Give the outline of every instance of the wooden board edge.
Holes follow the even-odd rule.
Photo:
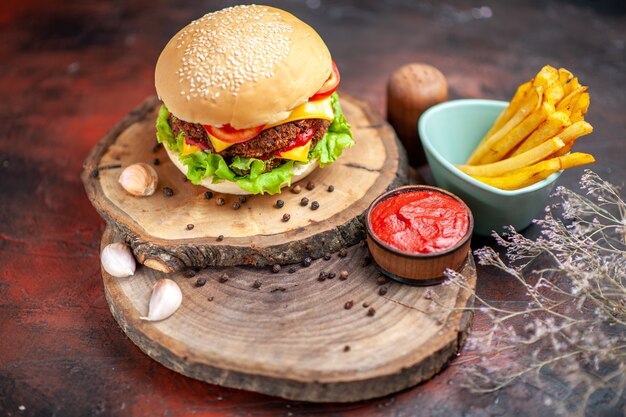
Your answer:
[[[171,339],[152,327],[148,327],[146,332],[141,331],[137,322],[128,318],[133,307],[126,301],[119,305],[116,300],[125,300],[126,296],[117,292],[111,292],[111,288],[104,282],[104,289],[106,298],[113,316],[129,339],[147,355],[169,369],[192,378],[230,388],[241,389],[298,401],[323,402],[352,402],[385,396],[414,386],[431,378],[445,368],[461,349],[468,333],[474,311],[462,308],[473,303],[470,291],[461,290],[457,296],[455,310],[448,317],[445,334],[439,339],[443,341],[426,345],[425,349],[434,349],[430,355],[409,367],[403,367],[397,371],[357,381],[322,382],[313,380],[303,381],[223,369],[205,363],[195,362],[183,348],[179,351],[170,350],[154,341],[160,339]],[[104,232],[102,241],[103,245],[114,236],[114,231],[108,227]],[[475,274],[475,263],[470,255],[468,261]],[[470,285],[475,286],[476,278],[474,273]],[[106,272],[102,271],[103,279],[107,279]],[[172,340],[171,346],[181,344]]]
[[[103,194],[99,181],[94,181],[92,174],[107,149],[123,131],[133,124],[141,121],[161,103],[156,96],[151,96],[105,134],[94,147],[85,159],[81,179],[89,199],[107,225],[115,230],[117,235],[124,236],[140,263],[163,272],[175,272],[190,268],[217,266],[228,266],[249,265],[262,267],[274,264],[290,264],[300,262],[302,256],[295,256],[299,252],[307,251],[313,259],[321,258],[325,253],[335,253],[343,247],[355,245],[365,238],[364,217],[366,209],[356,217],[337,228],[330,229],[294,242],[286,242],[278,245],[274,245],[262,252],[248,245],[236,245],[228,246],[227,256],[212,248],[201,244],[195,245],[172,240],[166,240],[150,236],[134,221],[126,216],[121,209],[111,204],[105,204],[98,196]],[[408,157],[392,127],[365,102],[344,93],[343,97],[362,110],[369,125],[361,127],[380,129],[381,140],[393,140],[397,150],[398,166],[395,177],[390,185],[382,192],[410,183]],[[185,251],[171,249],[186,247]],[[123,222],[116,219],[125,218]],[[331,216],[327,221],[333,221]]]

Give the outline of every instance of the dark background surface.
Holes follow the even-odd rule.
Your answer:
[[[311,415],[433,416],[552,415],[543,405],[540,389],[523,383],[500,393],[476,396],[458,387],[463,363],[472,360],[471,355],[462,355],[432,381],[389,397],[352,404],[305,404],[209,385],[173,373],[147,357],[127,339],[110,314],[103,294],[98,253],[104,224],[86,198],[79,177],[83,158],[104,132],[153,91],[153,67],[162,47],[179,28],[205,13],[234,3],[221,1],[108,1],[104,2],[5,0],[0,10],[0,362],[0,414],[37,416],[136,415],[306,416]],[[406,0],[368,1],[273,1],[268,3],[290,11],[313,26],[326,41],[343,75],[340,90],[367,101],[384,114],[386,79],[393,70],[408,62],[423,62],[436,66],[448,77],[451,98],[471,97],[509,99],[517,85],[533,76],[544,64],[566,67],[591,88],[591,106],[587,119],[596,130],[577,144],[578,151],[594,153],[598,162],[593,168],[605,179],[621,186],[625,177],[624,148],[626,124],[626,15],[623,1],[537,1],[509,2],[482,1],[414,2]],[[478,291],[484,298],[513,305],[523,296],[495,270],[479,267]],[[559,177],[558,184],[574,188],[582,170],[574,169]],[[592,405],[588,415],[622,415],[618,408],[606,409],[600,401]],[[493,239],[475,238],[473,246],[494,245]],[[524,231],[527,236],[537,235],[535,226]],[[565,390],[560,397],[575,395]]]

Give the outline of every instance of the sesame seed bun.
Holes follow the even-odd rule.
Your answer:
[[[213,177],[210,176],[203,179],[200,185],[213,191],[226,194],[243,195],[248,195],[253,194],[248,191],[243,189],[235,182],[229,181],[225,181],[218,183],[212,183]],[[318,163],[317,159],[314,159],[305,164],[297,163],[294,167],[294,174],[291,178],[291,182],[292,184],[306,177],[318,167]],[[189,168],[183,164],[179,159],[179,153],[170,149],[166,145],[165,148],[168,156],[176,167],[186,176]],[[288,186],[285,183],[281,188]]]
[[[248,5],[232,7],[208,14],[186,26],[171,39],[162,52],[156,65],[155,80],[156,89],[160,98],[174,115],[187,122],[220,126],[228,124],[239,129],[277,122],[286,118],[292,109],[305,102],[324,84],[331,72],[331,55],[320,36],[309,26],[289,13],[269,6]]]

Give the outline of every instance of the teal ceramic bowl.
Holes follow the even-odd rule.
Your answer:
[[[418,123],[419,135],[436,185],[455,194],[465,201],[472,211],[475,222],[474,233],[481,235],[489,235],[492,231],[501,232],[503,226],[511,225],[518,230],[525,228],[542,212],[555,181],[560,175],[562,171],[553,174],[544,180],[519,190],[508,191],[495,188],[478,181],[456,168],[454,164],[464,164],[472,152],[508,103],[503,101],[476,99],[464,99],[445,102],[432,107],[422,114]]]

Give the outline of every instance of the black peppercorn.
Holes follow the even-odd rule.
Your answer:
[[[174,195],[174,192],[172,188],[168,187],[164,187],[163,190],[163,192],[166,197],[170,197]]]
[[[311,265],[312,261],[313,260],[309,257],[307,257],[302,261],[302,265],[305,267],[309,267]]]
[[[206,279],[204,278],[198,278],[196,281],[196,287],[201,287],[205,285],[206,283]]]
[[[229,280],[229,276],[225,273],[224,273],[220,275],[218,279],[218,282],[223,283],[227,282]]]
[[[239,197],[239,201],[241,204],[245,204],[247,201],[247,197],[245,196],[241,196]]]
[[[281,266],[278,264],[274,264],[272,267],[272,271],[273,273],[277,273],[281,271]]]
[[[375,315],[376,314],[376,310],[372,307],[370,308],[369,308],[367,312],[367,316],[371,316],[370,317]]]
[[[160,165],[160,159],[158,158],[154,158],[153,163],[156,166]]]
[[[279,199],[279,200],[276,201],[275,206],[275,207],[280,209],[281,208],[284,206],[284,201]]]
[[[238,202],[233,202],[232,205],[233,210],[238,210],[241,206],[242,205]]]
[[[354,303],[351,299],[350,301],[348,301],[344,304],[344,308],[347,310],[351,309],[353,307]]]
[[[255,280],[252,286],[253,288],[258,289],[262,286],[262,285],[261,281],[257,280]]]
[[[195,276],[196,275],[196,271],[192,269],[189,269],[184,272],[184,276],[187,278],[191,278]]]
[[[208,200],[213,198],[213,193],[210,191],[206,191],[204,194],[204,198]]]
[[[311,204],[311,210],[316,210],[318,209],[320,205],[319,206],[319,202],[315,201],[314,200]]]
[[[335,189],[333,185],[329,185],[327,191],[329,192],[333,192],[334,190]]]
[[[192,230],[194,228],[194,224],[187,224],[186,226],[187,230]]]
[[[219,243],[220,242],[224,240],[224,236],[223,235],[219,235],[216,239]]]
[[[295,269],[297,268],[292,266],[288,269],[288,273],[295,273],[297,269]]]
[[[287,213],[285,213],[282,218],[283,223],[284,222],[288,222],[290,219],[290,215]]]
[[[300,202],[300,205],[303,206],[307,206],[309,202],[309,199],[305,197],[303,197]]]
[[[315,187],[315,184],[313,182],[309,181],[306,185],[306,187],[305,188],[310,191],[311,189],[312,191]]]
[[[331,255],[327,253],[325,255],[324,253],[323,259],[327,261],[331,259]]]
[[[216,199],[216,205],[221,206],[223,206],[225,203],[225,199],[220,197]]]
[[[380,287],[379,290],[379,295],[383,296],[387,294],[387,288],[385,287]]]

